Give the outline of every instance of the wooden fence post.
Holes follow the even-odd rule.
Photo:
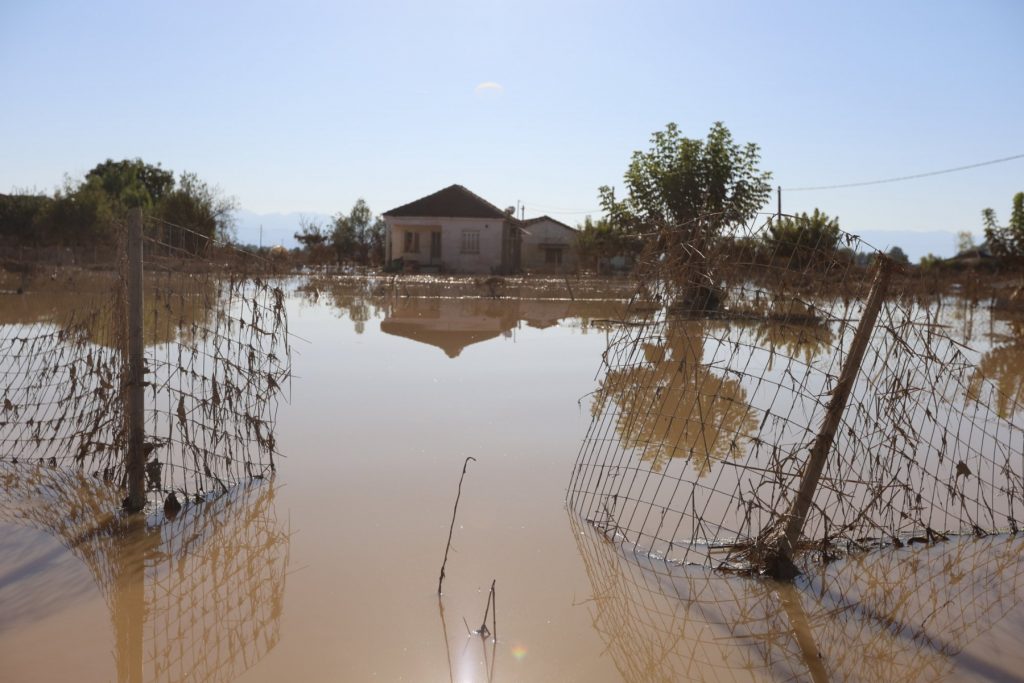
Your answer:
[[[128,256],[128,268],[126,280],[127,292],[127,339],[128,363],[126,414],[128,434],[125,466],[128,486],[127,509],[134,512],[142,510],[145,505],[144,397],[143,285],[143,260],[142,215],[140,207],[129,211],[127,244]]]
[[[871,289],[860,321],[838,380],[827,406],[823,423],[813,444],[797,494],[786,517],[784,531],[771,540],[763,561],[765,571],[774,578],[788,580],[800,573],[793,562],[795,551],[814,497],[815,492],[858,373],[888,287],[892,264],[888,257],[878,254],[876,258],[878,263]]]

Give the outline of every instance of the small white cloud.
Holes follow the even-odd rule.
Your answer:
[[[493,95],[502,93],[504,89],[502,85],[496,82],[489,81],[483,82],[474,87],[474,92],[478,95]]]

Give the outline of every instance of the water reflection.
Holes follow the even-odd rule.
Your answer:
[[[768,369],[770,371],[777,352],[788,358],[802,358],[805,365],[811,365],[815,358],[829,350],[836,343],[836,337],[830,325],[820,322],[813,324],[798,324],[781,321],[765,321],[758,324],[755,329],[755,336],[758,344],[770,350]]]
[[[663,333],[643,342],[643,362],[608,370],[592,403],[591,412],[595,419],[606,412],[609,402],[615,403],[616,428],[623,447],[637,450],[642,461],[649,462],[652,470],[659,473],[672,458],[686,458],[700,478],[710,473],[714,461],[741,457],[745,452],[742,447],[747,437],[757,429],[757,421],[747,401],[747,392],[736,378],[719,374],[703,362],[704,344],[711,322],[695,320],[671,320]]]
[[[456,358],[470,345],[500,337],[510,337],[524,323],[531,327],[542,329],[559,324],[563,319],[580,319],[579,328],[582,333],[587,333],[591,319],[615,316],[621,307],[618,302],[604,301],[577,302],[553,300],[440,299],[409,298],[396,300],[386,307],[386,315],[381,324],[381,331],[440,348],[450,358]]]
[[[832,562],[793,585],[743,578],[672,565],[631,554],[570,514],[571,526],[592,587],[592,599],[585,603],[594,627],[606,644],[618,672],[626,681],[745,680],[885,680],[934,681],[956,671],[990,679],[1007,679],[1015,676],[1001,664],[963,651],[1019,605],[1024,587],[1024,539],[1013,537],[963,538],[932,546],[880,551]]]
[[[312,278],[296,290],[307,303],[328,306],[337,310],[340,316],[351,321],[357,334],[365,333],[367,321],[380,319],[382,332],[438,348],[450,358],[458,358],[467,346],[493,339],[511,337],[522,325],[542,329],[570,321],[585,334],[590,330],[592,321],[619,320],[624,312],[624,299],[629,293],[622,283],[608,283],[587,292],[587,298],[575,298],[581,285],[568,284],[563,280],[528,279],[502,284],[499,296],[482,283],[466,279],[408,278],[399,279],[351,278]]]
[[[53,279],[41,280],[22,294],[0,293],[0,326],[10,325],[12,330],[21,330],[34,325],[52,325],[62,329],[74,328],[83,330],[86,341],[109,348],[117,348],[121,342],[115,332],[124,326],[123,292],[115,273],[69,270],[55,273]],[[209,325],[214,311],[223,303],[223,288],[229,285],[227,279],[163,272],[146,274],[143,302],[143,333],[146,346],[155,346],[176,341],[191,342],[197,328]]]
[[[991,334],[993,347],[983,354],[978,364],[977,371],[971,379],[969,394],[975,401],[987,400],[982,396],[984,379],[995,383],[996,390],[991,400],[999,416],[1004,419],[1011,419],[1016,411],[1024,404],[1024,318],[1020,314],[1012,315],[1005,322],[1005,328],[999,332]],[[993,317],[998,316],[998,312],[993,312]]]
[[[116,646],[114,654],[118,681],[232,681],[259,662],[278,643],[289,554],[290,533],[278,522],[274,508],[275,484],[268,480],[239,485],[219,497],[175,511],[159,511],[146,517],[117,515],[121,497],[117,489],[79,473],[40,465],[0,465],[0,522],[27,526],[49,533],[88,567],[110,610]],[[25,596],[24,603],[5,605],[5,617],[12,625],[31,617],[30,605],[38,596]]]

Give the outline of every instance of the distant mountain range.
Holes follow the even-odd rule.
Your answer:
[[[293,236],[299,229],[301,219],[316,220],[322,223],[330,223],[331,215],[314,212],[301,212],[260,214],[242,209],[236,212],[237,239],[240,244],[261,245],[261,225],[262,227],[262,246],[280,245],[289,248],[299,246]],[[879,230],[865,230],[857,234],[867,243],[884,251],[898,245],[914,263],[929,253],[942,257],[950,257],[956,254],[956,233],[949,231],[929,231],[923,232],[904,230],[889,231]],[[975,234],[975,239],[980,242],[980,236]]]
[[[237,241],[242,244],[253,245],[274,246],[279,245],[289,248],[299,246],[293,234],[299,231],[301,219],[316,220],[322,223],[328,223],[332,220],[330,215],[313,212],[301,212],[260,214],[243,209],[235,212],[237,235]]]
[[[881,250],[886,251],[895,246],[899,246],[913,263],[919,262],[920,258],[930,253],[936,256],[947,258],[953,256],[957,253],[957,233],[950,231],[931,231],[921,232],[905,230],[892,231],[874,230],[864,230],[856,234],[868,244]],[[975,234],[975,240],[980,243],[982,239],[981,235]]]

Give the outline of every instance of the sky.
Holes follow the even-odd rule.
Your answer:
[[[599,211],[597,187],[620,184],[632,151],[649,148],[650,134],[675,121],[688,137],[703,138],[714,121],[723,121],[739,143],[756,142],[787,212],[825,210],[849,232],[970,230],[981,234],[981,209],[991,206],[1005,223],[1013,194],[1024,189],[1024,159],[919,180],[836,190],[790,191],[786,188],[852,183],[915,174],[1024,154],[1024,2],[617,2],[498,1],[416,2],[66,2],[0,0],[0,190],[54,191],[66,174],[78,179],[104,158],[140,158],[176,171],[189,170],[233,196],[250,213],[346,212],[360,196],[379,213],[458,182],[501,207],[523,203],[527,217],[546,213],[572,225]]]

